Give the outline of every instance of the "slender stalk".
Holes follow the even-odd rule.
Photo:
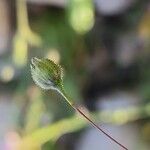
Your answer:
[[[27,31],[29,27],[29,24],[27,10],[27,5],[25,0],[16,0],[16,4],[17,14],[17,23],[19,32],[23,32],[23,33]]]
[[[125,150],[128,150],[125,146],[120,143],[111,136],[109,136],[111,135],[107,133],[94,122],[87,116],[78,108],[79,107],[75,105],[70,99],[69,97],[68,99],[68,97],[64,90],[63,86],[62,85],[60,90],[57,91],[64,97],[64,98],[67,102],[68,104],[69,102],[69,106],[70,105],[81,115],[88,121],[92,124],[91,125],[97,129],[105,135],[110,139],[113,141]]]

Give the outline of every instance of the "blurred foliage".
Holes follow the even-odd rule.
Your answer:
[[[15,63],[15,64],[19,66],[26,65],[28,57],[27,51],[28,47],[28,44],[35,45],[39,45],[41,44],[41,40],[39,36],[32,32],[29,26],[27,11],[27,5],[25,0],[16,0],[16,5],[17,27],[17,31],[15,37],[14,35],[13,44],[13,60]]]
[[[108,86],[110,81],[111,85],[116,91],[115,82],[110,79],[115,78],[117,85],[121,82],[119,78],[128,79],[128,65],[122,66],[116,61],[117,54],[115,50],[119,43],[116,39],[122,39],[123,35],[130,37],[130,33],[136,36],[134,43],[138,43],[135,47],[136,58],[131,65],[138,66],[138,73],[133,74],[135,79],[140,73],[140,76],[136,82],[134,87],[127,87],[131,92],[135,92],[141,100],[137,106],[114,110],[114,111],[109,110],[88,112],[94,120],[98,120],[102,123],[108,123],[117,125],[121,125],[129,123],[137,123],[141,127],[140,134],[144,142],[150,143],[150,126],[149,122],[150,114],[150,69],[149,65],[150,61],[150,13],[148,1],[141,1],[139,0],[124,12],[114,16],[106,16],[98,13],[98,8],[92,0],[69,0],[62,8],[45,4],[31,3],[24,0],[14,0],[15,6],[15,15],[11,18],[17,22],[13,25],[16,31],[12,31],[13,37],[9,44],[12,49],[12,53],[8,52],[0,56],[0,84],[1,92],[5,91],[7,96],[9,93],[19,110],[18,124],[12,133],[8,133],[8,139],[17,143],[15,149],[18,145],[22,147],[17,149],[34,150],[42,149],[45,150],[56,150],[55,142],[64,134],[80,131],[87,126],[87,123],[77,115],[73,115],[72,109],[68,108],[67,104],[62,101],[62,98],[52,91],[48,93],[37,88],[32,82],[29,68],[30,58],[36,56],[40,58],[45,57],[63,65],[65,79],[64,80],[65,88],[68,94],[79,104],[84,98],[86,103],[93,104],[99,95],[94,93],[101,90],[106,95],[105,90],[110,90]],[[93,89],[89,92],[84,92],[89,86]],[[119,52],[124,48],[123,46],[119,48]],[[115,76],[115,70],[120,76]],[[85,99],[90,95],[92,99]],[[118,72],[121,70],[125,71],[122,73]],[[126,80],[123,82],[130,82],[130,80]],[[114,64],[118,67],[113,68]],[[125,45],[130,47],[130,45],[126,44]],[[101,88],[98,87],[100,83]],[[127,56],[131,54],[125,54]]]
[[[73,28],[77,33],[82,34],[86,33],[88,31],[93,27],[94,23],[94,10],[93,1],[91,0],[71,0],[67,2],[69,3],[68,7],[68,14],[70,23]]]
[[[28,91],[33,93],[30,93],[31,97],[30,95],[31,99],[29,104],[28,113],[27,111],[26,116],[25,123],[26,123],[24,128],[25,132],[25,134],[26,134],[30,133],[39,127],[41,120],[43,114],[45,110],[45,107],[43,103],[43,100],[40,90],[32,88],[31,91]]]
[[[63,119],[46,127],[40,128],[31,133],[30,133],[23,137],[19,144],[19,149],[31,149],[31,150],[35,148],[40,147],[44,144],[49,141],[54,142],[56,142],[57,139],[64,134],[71,132],[74,132],[80,130],[86,126],[87,126],[88,122],[84,120],[84,119],[77,115],[76,115],[71,118],[67,119]],[[101,120],[101,124],[104,123],[112,123],[118,125],[124,124],[128,122],[132,122],[137,120],[150,117],[150,104],[149,104],[138,107],[139,106],[137,106],[129,108],[114,110],[116,111],[111,111],[109,110],[91,114],[91,117],[96,119],[94,120]],[[143,132],[145,132],[146,128],[145,128]]]

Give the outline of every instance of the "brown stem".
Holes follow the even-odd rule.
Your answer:
[[[75,105],[71,100],[70,102],[70,97],[69,99],[63,88],[63,86],[59,86],[61,87],[58,91],[65,99],[75,110],[87,120],[91,123],[91,125],[97,129],[105,135],[110,139],[113,141],[125,150],[128,150],[125,146],[120,143],[107,133],[102,129],[88,117]]]
[[[96,124],[88,117],[78,108],[74,105],[71,106],[78,112],[91,123],[92,127],[93,126],[104,134],[113,141],[125,150],[128,150],[125,146],[120,143],[107,133]]]

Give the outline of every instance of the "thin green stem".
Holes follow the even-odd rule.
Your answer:
[[[70,106],[71,104],[72,108],[74,104],[70,99],[66,93],[63,87],[63,85],[60,85],[57,91],[58,91],[67,102],[67,104],[68,102]]]

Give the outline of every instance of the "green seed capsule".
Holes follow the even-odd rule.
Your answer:
[[[60,66],[56,64],[52,61],[48,59],[39,59],[35,57],[33,59],[32,57],[30,68],[31,66],[31,71],[32,77],[35,83],[42,88],[47,90],[50,89],[58,90],[62,83],[63,72],[61,67]]]

